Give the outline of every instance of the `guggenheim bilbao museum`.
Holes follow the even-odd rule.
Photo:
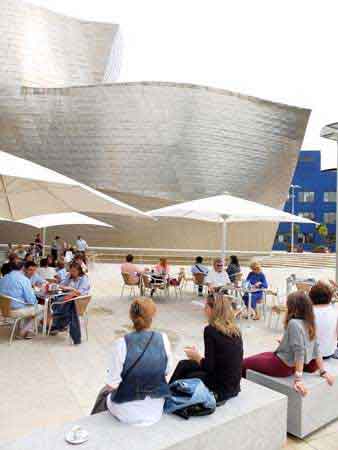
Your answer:
[[[154,82],[118,83],[122,54],[122,43],[119,25],[87,22],[63,16],[18,0],[0,0],[0,150],[26,158],[69,176],[145,210],[183,201],[227,192],[276,207],[283,207],[302,143],[310,112],[305,109],[272,102],[224,90],[182,83]],[[90,230],[86,236],[90,243],[110,246],[212,249],[219,248],[220,230],[218,225],[181,220],[164,220],[159,222],[100,216],[117,227],[112,230]],[[230,227],[230,248],[235,249],[271,249],[276,225],[240,224]],[[15,240],[19,233],[11,225],[2,224],[1,241]],[[19,229],[22,239],[27,238],[27,230]]]

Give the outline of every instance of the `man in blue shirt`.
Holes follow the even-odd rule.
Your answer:
[[[37,272],[38,267],[36,263],[32,261],[29,261],[24,264],[24,274],[30,281],[33,288],[36,286],[42,286],[45,282],[45,281]]]
[[[42,315],[43,306],[37,304],[37,300],[30,281],[22,271],[22,263],[16,263],[13,267],[12,271],[0,279],[0,294],[11,297],[12,298],[11,305],[11,317],[16,318],[21,317],[25,317],[26,319],[22,321],[18,338],[32,339],[34,337],[33,328],[33,319],[38,316]]]

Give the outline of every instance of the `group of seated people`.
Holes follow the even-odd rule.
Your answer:
[[[223,258],[218,258],[214,259],[213,266],[211,270],[203,264],[203,258],[200,256],[197,257],[195,263],[191,268],[192,276],[197,278],[201,273],[204,276],[203,283],[198,285],[198,292],[199,296],[203,296],[203,289],[204,285],[208,287],[208,292],[217,292],[226,291],[226,286],[232,284],[239,285],[243,275],[241,269],[237,256],[232,255],[226,268],[225,268]],[[257,261],[253,261],[250,265],[250,271],[243,284],[245,288],[249,289],[253,292],[250,293],[251,308],[254,320],[260,320],[260,315],[257,306],[263,298],[263,290],[268,288],[268,283],[259,263]],[[243,297],[247,309],[249,305],[249,296],[247,292]],[[251,311],[247,313],[251,315]]]
[[[43,305],[38,302],[43,303],[44,296],[48,290],[48,285],[53,284],[58,285],[58,290],[65,293],[64,298],[74,297],[88,294],[90,290],[90,285],[88,276],[86,275],[87,269],[85,262],[85,256],[79,254],[74,256],[73,261],[66,265],[63,259],[56,261],[49,255],[45,258],[41,258],[39,267],[34,261],[31,254],[26,254],[22,260],[17,253],[10,253],[7,261],[1,266],[0,290],[0,294],[11,298],[11,318],[25,317],[19,324],[17,338],[26,339],[31,339],[35,337],[34,326],[34,319],[40,320],[43,314]],[[61,307],[57,318],[53,319],[52,336],[66,329],[74,316],[71,305],[64,305],[64,308]],[[79,328],[79,324],[75,324],[74,339],[74,343],[80,343],[81,339]]]
[[[169,340],[166,333],[155,331],[152,327],[156,312],[156,306],[152,299],[143,297],[137,298],[132,302],[129,312],[134,330],[113,343],[105,390],[105,402],[103,407],[121,422],[139,425],[151,425],[160,420],[166,398],[170,395],[169,385],[177,380],[196,379],[202,380],[204,384],[214,395],[218,406],[240,393],[241,378],[246,376],[247,370],[251,369],[275,377],[294,377],[294,389],[302,396],[307,395],[308,390],[303,380],[303,372],[317,373],[331,386],[335,379],[325,370],[323,360],[335,356],[337,348],[338,326],[338,310],[331,304],[332,288],[324,282],[318,282],[312,288],[309,295],[299,291],[290,294],[287,299],[287,311],[284,324],[284,333],[274,351],[243,358],[243,342],[241,332],[235,320],[230,297],[221,293],[209,293],[206,299],[204,311],[207,322],[204,332],[204,354],[200,353],[195,346],[185,347],[186,359],[179,362],[172,373],[173,359]]]
[[[215,258],[211,269],[204,265],[202,256],[197,256],[195,262],[191,268],[191,272],[196,284],[198,284],[198,295],[203,297],[203,288],[207,285],[208,292],[211,293],[226,291],[226,287],[232,284],[238,285],[243,276],[237,255],[230,256],[229,264],[225,267],[223,258]],[[151,292],[152,297],[156,289],[156,283],[162,283],[164,279],[170,284],[178,286],[185,276],[185,272],[181,269],[177,277],[170,276],[170,266],[166,258],[160,258],[158,265],[157,263],[151,271],[149,268],[142,268],[134,264],[134,258],[132,254],[128,254],[125,261],[121,266],[121,273],[129,275],[129,284],[139,285],[141,287],[143,281],[147,278],[149,279],[152,287]],[[252,291],[250,294],[251,310],[248,314],[252,313],[255,320],[260,320],[260,315],[257,306],[263,298],[263,290],[268,288],[268,283],[259,263],[255,261],[250,264],[250,271],[244,283],[244,287]],[[249,297],[246,293],[243,298],[247,308],[249,305]]]

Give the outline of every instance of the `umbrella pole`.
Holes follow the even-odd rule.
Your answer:
[[[227,227],[226,218],[223,218],[221,236],[221,256],[225,264],[226,255],[227,243]]]
[[[43,228],[42,231],[42,255],[44,258],[45,254],[45,250],[46,238],[46,228]]]

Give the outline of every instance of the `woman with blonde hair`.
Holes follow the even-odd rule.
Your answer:
[[[256,261],[252,261],[250,265],[251,270],[246,279],[246,283],[248,288],[254,290],[251,294],[251,307],[254,312],[254,320],[259,320],[260,316],[257,310],[257,306],[261,301],[263,297],[263,289],[267,289],[268,285],[266,278],[261,268],[260,264]],[[243,297],[246,306],[248,309],[249,298],[248,294],[245,294]],[[248,311],[248,315],[252,312]]]
[[[120,421],[129,424],[146,426],[151,425],[159,421],[162,415],[165,397],[170,393],[166,379],[166,376],[170,370],[172,362],[172,357],[170,345],[167,335],[152,330],[152,321],[156,314],[156,306],[152,300],[144,297],[135,299],[131,304],[129,314],[133,325],[134,331],[115,341],[112,349],[110,365],[107,371],[107,384],[104,392],[101,392],[92,413],[102,412],[96,408],[100,397],[106,393],[106,403],[104,409],[108,409],[112,415]]]
[[[234,313],[231,304],[231,299],[226,296],[214,294],[210,294],[207,298],[204,310],[208,323],[204,331],[204,336],[205,356],[201,356],[195,347],[186,347],[185,350],[188,360],[183,360],[179,362],[169,383],[182,379],[195,378],[201,379],[208,388],[214,392],[217,402],[223,402],[232,397],[237,396],[240,391],[241,369],[243,357],[243,345],[241,333],[235,322]]]

